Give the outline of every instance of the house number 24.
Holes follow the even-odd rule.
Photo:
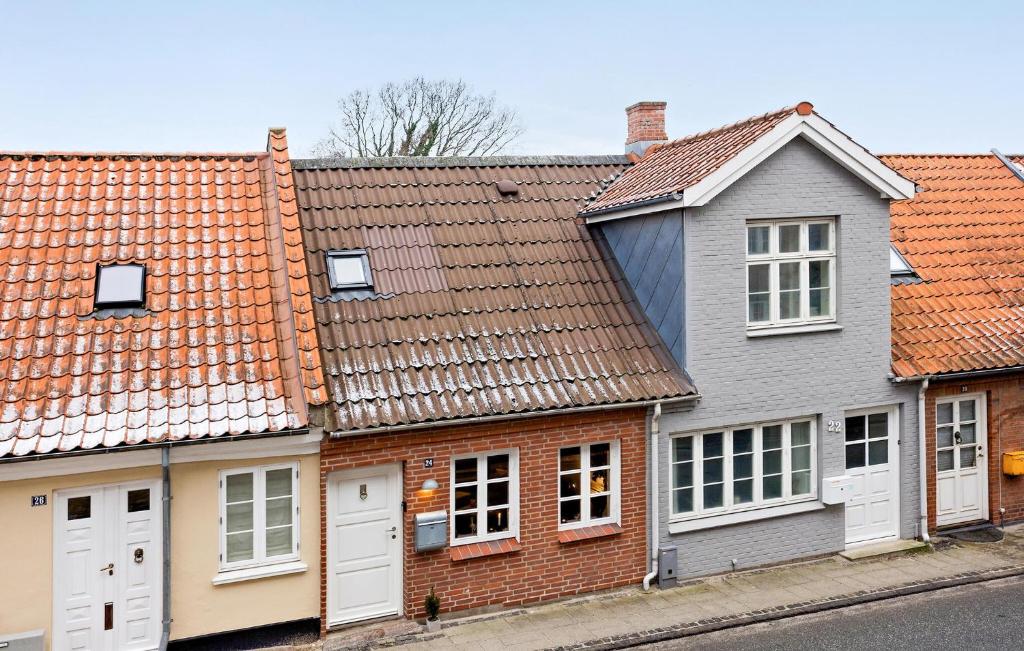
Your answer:
[[[827,431],[830,432],[838,433],[842,431],[842,422],[838,420],[829,420],[827,423]]]

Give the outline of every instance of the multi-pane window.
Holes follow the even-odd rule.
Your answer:
[[[517,535],[518,517],[518,457],[515,449],[455,458],[452,464],[452,510],[454,521],[452,540],[454,544],[483,541],[511,537]]]
[[[888,411],[850,416],[845,417],[845,447],[846,469],[853,469],[885,464],[889,463],[889,426],[890,416]]]
[[[298,559],[298,471],[296,463],[231,470],[221,472],[221,565],[226,568],[273,563]]]
[[[561,528],[617,522],[619,507],[619,448],[617,442],[603,442],[563,448],[559,451],[559,522]]]
[[[980,449],[977,401],[973,399],[939,402],[936,405],[936,462],[938,471],[943,472],[977,467],[978,463],[978,454]]]
[[[679,436],[672,439],[671,510],[673,515],[685,517],[726,513],[810,498],[815,495],[815,425],[813,420],[796,420],[786,422],[749,426],[694,435]]]
[[[747,224],[747,322],[750,327],[789,325],[833,320],[835,316],[835,228],[833,219],[770,222],[756,221]]]

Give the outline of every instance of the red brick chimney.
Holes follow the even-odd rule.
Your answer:
[[[641,156],[653,144],[667,142],[665,127],[665,114],[666,102],[648,101],[641,101],[626,108],[627,120],[627,137],[625,143],[626,153],[633,153]]]

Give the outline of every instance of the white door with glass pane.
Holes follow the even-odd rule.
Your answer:
[[[846,506],[846,545],[899,538],[899,448],[898,407],[884,409],[872,409],[847,412],[844,420],[846,474],[852,478],[852,495]]]
[[[328,627],[371,618],[401,614],[402,586],[402,499],[401,466],[397,464],[336,472],[328,475],[327,516],[328,574],[327,605]]]
[[[55,496],[53,649],[139,651],[158,648],[161,631],[162,599],[162,532],[160,483],[145,481],[118,485],[83,488],[57,492]]]
[[[936,525],[941,526],[984,520],[988,520],[988,486],[985,459],[987,444],[986,414],[984,395],[977,395],[937,401],[935,422],[936,468]]]

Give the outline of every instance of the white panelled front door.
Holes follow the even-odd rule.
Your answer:
[[[328,627],[371,618],[401,614],[402,598],[402,498],[401,465],[395,464],[336,472],[328,476],[327,515],[328,573],[327,606]]]
[[[110,650],[141,651],[158,648],[161,630],[162,598],[162,553],[161,486],[159,482],[145,481],[110,486],[92,487],[61,491],[55,494],[53,648],[73,650]]]
[[[988,519],[988,477],[986,469],[987,436],[985,400],[983,394],[936,401],[935,439],[936,449],[936,526],[944,526]]]
[[[852,477],[852,496],[845,509],[847,545],[895,539],[899,537],[899,472],[900,468],[898,407],[849,411],[844,417],[846,474]]]

